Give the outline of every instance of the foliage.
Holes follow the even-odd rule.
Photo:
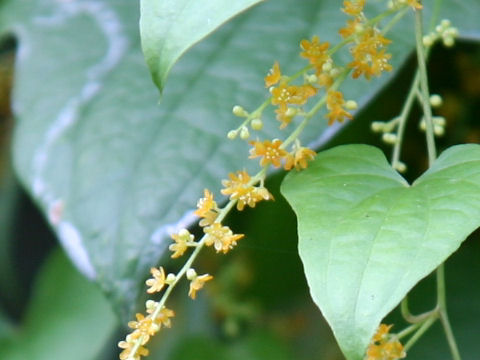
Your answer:
[[[196,257],[204,246],[224,255],[238,245],[240,251],[257,230],[261,239],[272,234],[265,224],[278,229],[279,240],[290,235],[293,216],[281,201],[281,195],[266,185],[277,167],[291,170],[281,189],[294,210],[299,224],[299,250],[312,296],[330,325],[346,358],[362,359],[369,344],[368,358],[395,346],[396,358],[404,355],[399,339],[411,337],[404,347],[409,351],[418,336],[439,319],[445,328],[454,358],[459,360],[447,317],[442,264],[479,225],[478,172],[478,145],[461,145],[445,150],[435,162],[434,135],[441,136],[448,127],[442,117],[432,116],[424,62],[436,42],[453,45],[458,27],[461,39],[480,39],[476,16],[480,11],[480,4],[473,0],[460,4],[435,0],[422,2],[425,27],[418,24],[421,5],[416,0],[392,1],[397,8],[388,10],[384,1],[368,1],[363,13],[358,7],[363,1],[345,1],[343,14],[337,2],[306,0],[299,6],[294,0],[221,2],[165,1],[90,0],[86,1],[35,0],[22,1],[6,0],[0,3],[0,33],[15,37],[17,44],[13,102],[16,125],[13,145],[15,170],[78,270],[99,285],[121,318],[130,317],[138,303],[148,269],[163,259],[163,267],[152,269],[148,293],[164,292],[160,300],[147,302],[147,313],[129,324],[133,333],[121,345],[130,360],[160,327],[170,327],[191,306],[168,296],[183,276],[190,280],[190,289],[182,289],[202,305],[203,293],[217,282],[217,266],[229,266],[210,257],[211,267]],[[58,288],[48,270],[37,291],[64,292],[43,309],[42,295],[32,298],[33,315],[28,311],[23,330],[18,334],[7,315],[0,317],[0,337],[6,339],[5,357],[65,357],[62,352],[84,344],[62,340],[57,350],[45,351],[45,336],[60,337],[63,321],[80,334],[89,333],[80,319],[91,311],[100,324],[90,335],[91,353],[75,352],[81,358],[97,358],[116,325],[104,302],[62,262],[50,260],[58,271],[65,271],[65,288]],[[357,119],[357,115],[390,83],[415,46],[420,65],[399,115],[387,122],[374,121],[371,126],[394,151],[390,166],[378,149],[363,145],[348,145],[320,152],[316,159],[311,147],[318,149],[341,131],[352,116],[365,127],[376,118]],[[237,358],[291,358],[287,347],[277,350],[281,341],[269,332],[247,336],[235,346],[226,346],[210,335],[187,334],[184,340],[206,357]],[[406,170],[404,129],[417,99],[421,105],[431,167],[410,186],[395,170]],[[380,322],[420,280],[438,267],[437,307],[415,318],[404,299],[401,313],[410,324],[404,329],[383,327],[374,335]],[[0,238],[2,254],[0,289],[12,289],[14,261],[9,258],[18,197],[17,187],[6,184],[0,193],[8,195],[0,205],[6,235]],[[214,291],[209,305],[225,316],[226,333],[237,334],[244,323],[250,324],[258,310],[255,305],[239,306],[235,295],[222,297],[237,290]],[[283,274],[273,261],[249,252],[246,257],[271,274],[269,285],[257,294],[269,304],[274,296],[265,289],[283,288],[290,295],[307,292],[303,280],[282,281],[301,267],[286,260]],[[151,357],[184,359],[190,350],[158,340],[162,350]],[[61,310],[76,287],[84,292],[78,314]],[[235,216],[229,225],[223,219],[235,208],[252,217],[250,226]],[[203,306],[204,332],[214,332],[213,315]],[[181,268],[164,258],[170,248],[175,258],[189,255]],[[259,158],[261,171],[254,161],[246,161],[250,143],[250,158]],[[193,271],[194,259],[207,271]],[[19,335],[32,345],[21,349]],[[44,317],[59,321],[43,327]],[[164,306],[167,300],[175,305],[175,312]],[[186,318],[184,328],[198,325]],[[276,205],[256,203],[276,199]],[[198,215],[201,228],[192,228]],[[278,246],[267,241],[269,252]],[[231,141],[237,136],[249,142]],[[246,260],[242,269],[254,266]],[[419,46],[422,30],[427,34]],[[8,301],[20,297],[12,292]],[[360,143],[366,134],[354,137]],[[285,91],[295,95],[284,99]],[[439,21],[447,15],[451,22]]]

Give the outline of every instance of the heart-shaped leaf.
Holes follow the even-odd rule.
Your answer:
[[[364,145],[341,146],[321,153],[306,171],[288,174],[282,185],[282,192],[292,206],[298,218],[299,249],[313,298],[332,328],[342,350],[349,360],[362,359],[366,348],[381,319],[393,309],[416,283],[431,272],[459,247],[463,240],[480,225],[480,145],[457,145],[443,152],[433,166],[410,186],[400,175],[393,170],[379,149]]]
[[[152,74],[153,79],[158,88],[162,91],[169,72],[173,65],[184,52],[233,16],[263,0],[239,0],[232,2],[221,0],[198,1],[194,0],[141,0],[140,5],[141,12],[140,27],[142,42],[142,47],[146,61]]]

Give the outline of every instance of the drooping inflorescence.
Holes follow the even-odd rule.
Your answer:
[[[136,314],[136,320],[128,323],[131,333],[117,345],[122,349],[120,360],[138,360],[149,353],[145,347],[151,337],[160,331],[162,327],[170,327],[174,311],[165,306],[171,292],[181,279],[186,278],[190,283],[188,296],[195,300],[197,293],[214,277],[209,274],[198,275],[192,265],[203,247],[211,247],[218,253],[226,254],[233,249],[245,235],[236,233],[222,222],[233,208],[242,211],[247,207],[254,208],[258,202],[274,200],[272,195],[263,184],[269,167],[300,171],[308,167],[308,163],[315,158],[316,152],[301,144],[300,135],[310,120],[324,107],[328,125],[354,118],[350,111],[357,109],[356,101],[346,100],[339,87],[350,72],[353,78],[363,76],[368,79],[392,68],[388,61],[391,56],[385,51],[389,42],[378,28],[381,17],[370,20],[364,14],[365,0],[353,0],[343,2],[343,11],[351,18],[339,32],[343,40],[331,49],[329,42],[321,42],[318,36],[301,40],[299,56],[308,61],[307,67],[293,76],[282,74],[280,62],[275,61],[264,78],[264,83],[269,92],[269,98],[253,112],[249,112],[239,105],[234,106],[232,114],[245,120],[236,128],[227,133],[227,137],[232,140],[239,137],[251,145],[249,159],[259,158],[260,171],[253,176],[243,169],[229,174],[222,182],[221,193],[229,198],[222,207],[215,201],[213,192],[205,188],[203,197],[198,200],[195,215],[199,217],[199,225],[203,230],[203,235],[199,240],[185,228],[171,235],[173,242],[169,247],[173,259],[188,256],[179,272],[166,274],[164,267],[151,268],[151,278],[146,281],[148,295],[162,294],[159,301],[150,300],[146,302],[146,315]],[[273,106],[280,129],[293,129],[285,139],[262,139],[250,140],[250,131],[260,131],[263,127],[262,113],[269,106]],[[340,48],[349,45],[353,61],[343,65],[337,64],[333,56]],[[398,1],[395,12],[410,6],[418,9],[419,4],[415,1]],[[393,10],[386,10],[385,16],[393,14]]]

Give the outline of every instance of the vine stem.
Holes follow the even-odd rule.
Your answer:
[[[447,311],[446,302],[445,279],[445,272],[443,264],[438,267],[437,272],[437,300],[439,307],[439,317],[445,332],[448,344],[450,348],[451,353],[454,360],[461,360],[461,358],[456,342],[449,320]]]
[[[429,96],[428,81],[426,65],[426,58],[425,49],[423,45],[423,26],[422,11],[415,10],[415,29],[416,45],[418,64],[418,68],[420,80],[420,87],[424,117],[426,125],[426,134],[429,165],[431,167],[436,158],[436,152],[433,127],[432,113],[429,101]],[[437,269],[437,302],[440,320],[443,326],[451,353],[454,360],[461,360],[457,345],[453,333],[448,317],[446,304],[445,273],[444,266],[442,263]],[[406,346],[413,342],[427,330],[436,319],[432,317],[424,323],[407,344]]]
[[[420,79],[420,89],[422,97],[422,104],[425,122],[426,124],[426,133],[429,167],[432,165],[436,158],[436,151],[433,126],[432,113],[429,101],[429,97],[428,79],[426,65],[426,58],[425,49],[423,45],[423,27],[422,12],[419,10],[415,10],[415,27],[416,47],[418,63],[418,71]]]

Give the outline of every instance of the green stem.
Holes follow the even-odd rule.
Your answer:
[[[455,339],[449,320],[447,311],[446,300],[445,277],[444,263],[438,267],[436,275],[437,275],[437,301],[439,308],[439,317],[441,322],[444,329],[447,340],[452,356],[453,360],[461,360],[461,358]]]
[[[438,306],[434,309],[418,315],[414,315],[410,313],[408,306],[408,296],[407,296],[402,300],[401,305],[401,313],[403,318],[408,322],[413,324],[417,324],[423,322],[430,317],[434,316],[434,315],[438,314],[439,310]]]
[[[394,25],[405,15],[410,8],[411,7],[407,6],[404,8],[396,14],[382,30],[382,34],[384,35],[389,32]]]
[[[415,29],[417,54],[420,78],[420,86],[424,116],[426,124],[427,145],[429,162],[430,167],[436,159],[436,152],[433,128],[432,113],[429,101],[429,94],[425,50],[423,44],[423,20],[421,11],[415,11]],[[448,317],[446,303],[445,279],[444,268],[443,264],[437,268],[437,303],[439,310],[439,316],[445,332],[452,356],[454,360],[459,360],[461,359],[451,327]],[[417,332],[409,342],[416,339]],[[429,324],[430,319],[424,324]],[[418,332],[424,328],[423,325]]]
[[[419,323],[413,324],[404,329],[400,332],[396,334],[395,333],[395,337],[400,340],[401,339],[406,336],[410,335],[410,334],[418,329],[422,324],[421,322]]]
[[[438,318],[432,316],[426,320],[404,346],[404,350],[407,352],[416,342],[433,324],[437,319]]]
[[[423,44],[423,29],[422,12],[417,10],[415,13],[415,29],[416,45],[418,64],[418,68],[420,79],[420,87],[422,98],[422,104],[425,122],[426,124],[426,134],[429,165],[430,167],[436,159],[436,151],[433,126],[432,113],[429,101],[430,95],[429,97],[428,79],[426,65],[426,59],[425,50]]]

